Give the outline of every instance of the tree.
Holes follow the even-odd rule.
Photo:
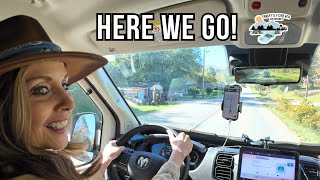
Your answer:
[[[169,90],[172,79],[182,78],[191,82],[197,82],[198,74],[201,70],[201,64],[199,63],[200,55],[200,49],[177,49],[175,50],[158,51],[150,52],[138,53],[132,55],[132,61],[130,55],[117,55],[113,64],[107,69],[111,71],[109,73],[119,87],[120,85],[127,86],[134,86],[141,82],[145,83],[148,82],[159,82],[163,86],[165,90]]]
[[[224,71],[221,71],[217,72],[215,77],[217,81],[221,82],[226,83],[226,84],[235,82],[235,78],[228,73],[229,72]]]
[[[82,118],[78,120],[74,128],[74,130],[71,137],[72,137],[72,141],[78,143],[88,143],[89,146],[88,149],[92,149],[93,148],[92,146],[94,139],[93,139],[89,137],[93,135],[90,135],[90,133],[89,128],[87,122],[85,118]],[[84,117],[83,115],[82,117]]]
[[[186,80],[182,78],[178,78],[176,79],[172,79],[170,84],[169,89],[171,91],[183,91],[185,89],[185,85],[187,81],[188,80]]]
[[[213,89],[211,88],[206,88],[206,91],[207,95],[211,95],[213,91]]]
[[[102,115],[100,111],[97,107],[95,103],[91,100],[81,87],[76,83],[75,83],[70,86],[69,87],[69,92],[71,93],[76,105],[72,112],[72,116],[73,118],[75,114],[85,112],[93,112],[97,114],[98,116],[98,120],[101,121],[102,117]]]
[[[313,58],[309,73],[309,84],[313,86],[320,86],[320,49],[318,49],[318,50],[315,54]]]
[[[272,25],[268,25],[270,26],[267,26],[267,30],[274,30],[274,29]]]
[[[195,88],[192,88],[188,90],[188,94],[193,96],[194,99],[196,99],[198,94],[199,94],[200,90],[199,92],[199,89]]]
[[[122,87],[127,87],[128,85],[127,79],[130,75],[130,73],[128,69],[125,65],[127,63],[122,63],[119,61],[110,61],[106,67],[107,72],[111,75],[114,82],[116,82],[117,86]]]
[[[205,81],[206,83],[210,83],[217,82],[215,75],[216,77],[216,73],[214,67],[210,66],[212,67],[209,67],[205,68]]]

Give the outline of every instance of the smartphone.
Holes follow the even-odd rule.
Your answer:
[[[240,99],[241,87],[238,85],[228,85],[224,88],[223,107],[222,117],[229,120],[236,120],[238,119],[239,111],[239,105]]]

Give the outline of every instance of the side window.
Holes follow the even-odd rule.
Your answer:
[[[102,121],[102,114],[98,107],[96,105],[91,99],[77,83],[75,83],[69,86],[69,91],[72,95],[76,104],[72,114],[72,116],[73,118],[75,114],[88,112],[92,112],[96,114],[99,121]]]
[[[93,155],[92,151],[98,146],[95,141],[96,125],[102,124],[102,114],[100,110],[97,106],[92,100],[78,84],[74,83],[73,85],[69,86],[69,91],[72,95],[75,102],[75,107],[72,113],[72,119],[76,116],[80,119],[73,125],[74,127],[73,133],[71,134],[71,138],[72,142],[76,142],[87,143],[88,147],[87,152],[76,158],[81,161],[75,164],[82,164],[82,162],[88,162],[92,160]],[[87,113],[93,113],[96,115],[90,115]],[[79,116],[80,113],[84,115]]]
[[[72,95],[75,102],[75,107],[72,112],[72,118],[76,117],[74,116],[80,117],[79,113],[84,114],[78,120],[72,127],[74,127],[73,133],[71,135],[71,141],[76,142],[87,143],[88,147],[87,151],[77,157],[72,159],[75,165],[79,165],[90,162],[94,156],[93,151],[97,146],[95,137],[96,129],[96,124],[102,124],[102,114],[100,110],[97,106],[81,87],[80,87],[78,83],[75,83],[69,86],[69,91]],[[93,113],[96,115],[90,115],[87,113]]]

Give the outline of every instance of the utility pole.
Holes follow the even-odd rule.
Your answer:
[[[306,77],[306,81],[305,85],[306,87],[305,96],[305,100],[307,100],[308,96],[308,89],[309,81],[309,77],[308,76],[310,75],[307,75]]]
[[[204,91],[205,93],[204,89],[204,85],[205,79],[204,75],[205,67],[205,58],[206,52],[211,52],[209,51],[204,48],[203,49],[203,57],[202,64],[203,62],[202,75],[202,99],[204,99]]]
[[[202,76],[202,99],[204,99],[204,77],[205,63],[205,55],[206,51],[204,47],[203,52],[203,60],[201,61],[203,61]]]
[[[208,50],[205,49],[207,48],[203,48],[203,52],[202,65],[202,99],[204,99],[204,67],[205,63],[206,59],[205,61],[206,57],[206,52],[211,52]]]

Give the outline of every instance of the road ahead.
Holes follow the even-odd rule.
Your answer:
[[[139,116],[142,123],[159,124],[186,129],[190,129],[218,134],[219,135],[227,135],[228,131],[229,122],[222,117],[221,107],[222,97],[214,99],[186,101],[174,107],[148,114]],[[266,102],[261,99],[255,97],[255,95],[251,93],[249,89],[243,89],[241,96],[241,100],[243,103],[242,113],[240,113],[238,120],[231,123],[230,130],[230,136],[241,137],[243,133],[255,140],[270,136],[272,140],[281,141],[300,142],[298,137],[292,132],[288,128],[284,123],[263,105],[268,102]]]

